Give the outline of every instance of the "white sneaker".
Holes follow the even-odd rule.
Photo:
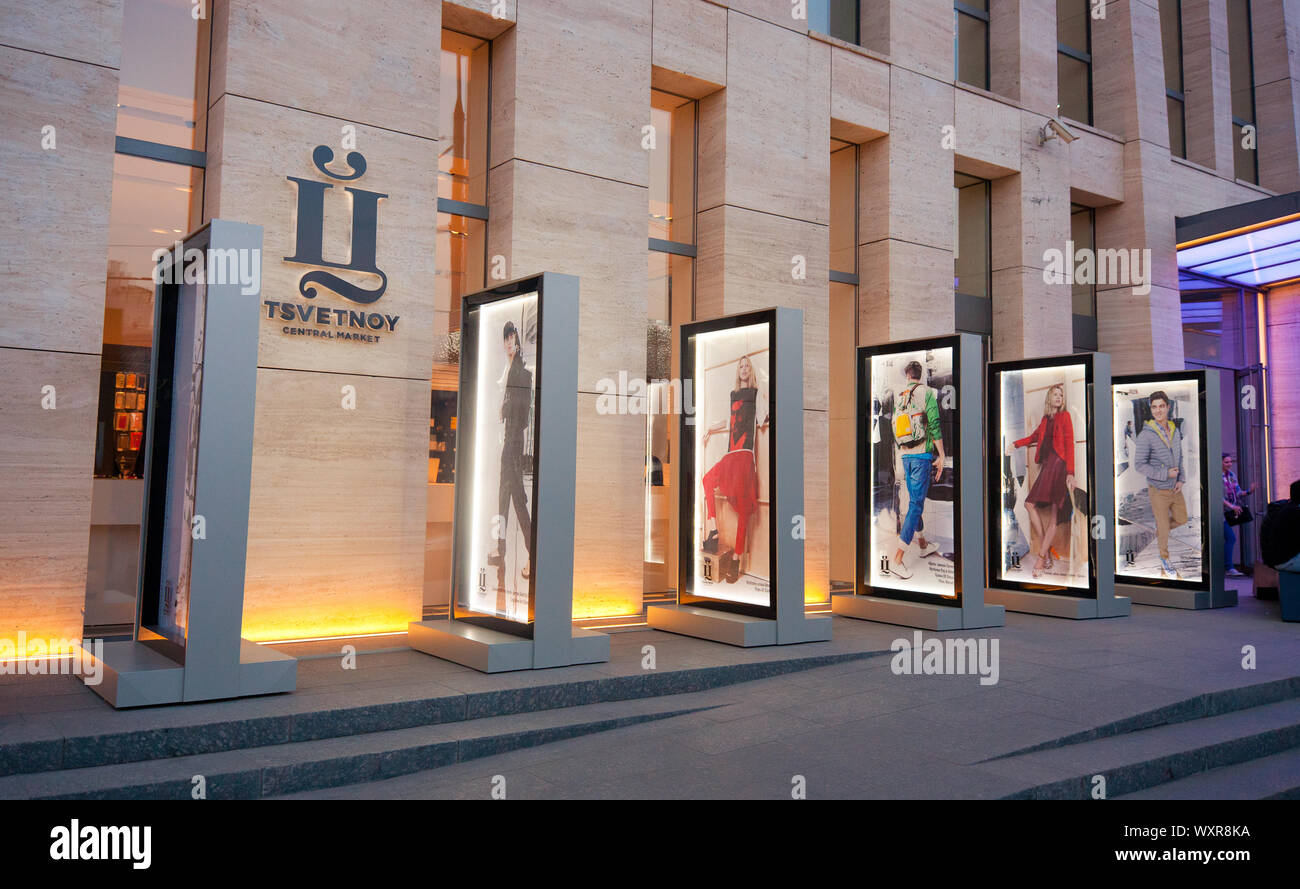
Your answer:
[[[1244,577],[1245,575],[1241,572],[1234,568],[1225,572],[1227,577]]]
[[[913,572],[907,567],[904,561],[901,560],[891,565],[891,573],[895,576],[901,579],[909,579],[913,576]]]
[[[918,549],[917,556],[919,558],[924,558],[939,552],[940,548],[939,543],[931,542],[925,546]]]

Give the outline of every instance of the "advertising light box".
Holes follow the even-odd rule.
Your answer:
[[[1114,572],[1114,459],[1110,432],[1113,422],[1109,355],[1092,352],[990,364],[988,370],[988,554],[989,572],[986,600],[1011,610],[1074,619],[1121,617],[1131,613],[1131,598],[1116,596]]]
[[[1091,535],[1093,480],[1091,474],[1093,417],[1090,396],[1093,379],[1092,362],[1081,357],[1077,362],[1064,358],[992,366],[990,382],[991,433],[990,456],[998,460],[998,471],[990,486],[990,569],[994,583],[1026,589],[1039,589],[1085,597],[1095,596],[1095,542]]]
[[[1220,444],[1217,370],[1195,370],[1115,377],[1112,384],[1115,467],[1115,578],[1137,602],[1195,608],[1235,604],[1235,596],[1226,596],[1221,578],[1222,542],[1222,475],[1216,470]]]
[[[489,673],[608,661],[609,636],[573,626],[573,584],[577,433],[579,278],[558,273],[544,272],[462,297],[461,310],[461,354],[457,403],[450,616],[408,624],[408,640],[411,648]]]
[[[453,597],[455,618],[530,637],[534,612],[535,505],[537,494],[536,447],[536,389],[542,355],[537,296],[535,291],[470,305],[462,318],[462,393],[466,393],[458,420],[457,487]]]
[[[770,321],[723,326],[684,337],[683,376],[695,381],[693,416],[684,418],[683,455],[689,489],[682,498],[681,603],[696,603],[760,617],[775,618],[773,571],[775,545],[770,507],[775,461],[771,380],[775,372]]]
[[[1005,615],[1003,607],[984,603],[985,577],[982,500],[983,348],[979,338],[971,333],[866,346],[857,349],[855,591],[831,595],[832,612],[847,617],[936,630],[1002,626]]]
[[[955,346],[947,345],[863,348],[860,352],[859,380],[866,424],[859,451],[861,480],[860,509],[864,529],[860,584],[872,594],[955,601],[960,594],[960,540],[958,388],[954,365]]]
[[[677,431],[681,446],[678,464],[677,602],[647,607],[647,624],[653,628],[744,647],[795,644],[830,639],[831,618],[804,613],[804,468],[802,311],[786,306],[682,324],[681,333],[683,408]]]

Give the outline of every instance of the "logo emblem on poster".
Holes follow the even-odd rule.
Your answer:
[[[318,287],[326,288],[351,301],[362,304],[372,304],[385,293],[388,281],[386,274],[378,268],[376,255],[378,202],[389,195],[348,186],[343,189],[350,194],[352,211],[350,263],[330,262],[323,257],[324,201],[326,192],[334,187],[334,183],[288,176],[297,186],[296,248],[293,256],[284,257],[285,262],[357,272],[379,277],[378,287],[370,289],[354,284],[331,272],[320,270],[308,271],[299,281],[299,292],[306,298],[316,298]],[[328,166],[334,159],[334,151],[326,145],[319,145],[313,150],[312,161],[319,172],[336,181],[351,182],[361,179],[367,168],[365,157],[358,151],[348,152],[346,161],[351,170],[350,174],[333,173]]]

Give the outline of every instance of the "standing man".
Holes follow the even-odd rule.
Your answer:
[[[531,523],[523,477],[526,466],[524,451],[525,439],[532,402],[532,374],[525,366],[522,358],[518,330],[512,321],[506,321],[503,330],[503,347],[509,364],[500,415],[504,428],[499,480],[499,505],[500,531],[495,552],[488,557],[488,563],[501,568],[505,566],[507,530],[510,507],[513,502],[518,519],[529,561],[521,572],[522,578],[529,579],[531,572]]]
[[[1240,486],[1236,476],[1232,469],[1233,459],[1226,451],[1222,456],[1225,519],[1224,524],[1225,546],[1225,576],[1230,577],[1243,577],[1242,573],[1234,567],[1234,551],[1236,543],[1236,534],[1234,526],[1229,523],[1229,517],[1236,518],[1242,514],[1245,497],[1254,491],[1255,485],[1244,491]]]
[[[1188,522],[1188,512],[1182,492],[1185,480],[1183,456],[1183,436],[1180,428],[1169,419],[1169,398],[1162,390],[1156,390],[1148,399],[1153,418],[1144,423],[1135,443],[1134,466],[1147,480],[1149,496],[1155,519],[1162,574],[1164,578],[1181,579],[1181,575],[1170,561],[1168,542],[1171,527]]]
[[[909,497],[909,506],[899,536],[899,543],[890,572],[903,580],[914,576],[905,561],[906,552],[915,536],[918,543],[917,558],[926,558],[939,550],[938,544],[926,540],[923,531],[923,511],[930,484],[942,475],[945,457],[937,398],[934,390],[922,383],[923,368],[919,361],[912,360],[903,369],[908,383],[896,398],[894,416],[894,433],[902,458],[904,479]]]

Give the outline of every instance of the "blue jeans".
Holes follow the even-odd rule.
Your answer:
[[[1236,541],[1236,535],[1235,528],[1225,520],[1224,524],[1225,550],[1225,571],[1231,571],[1234,566],[1234,562],[1233,558]]]
[[[916,532],[923,530],[923,516],[924,504],[932,479],[933,455],[928,453],[920,455],[906,455],[902,457],[906,487],[909,497],[909,507],[903,523],[900,538],[903,547],[910,544]]]

